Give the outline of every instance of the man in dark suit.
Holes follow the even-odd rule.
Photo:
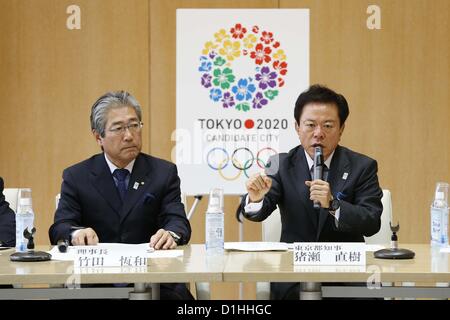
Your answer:
[[[191,228],[181,201],[180,182],[175,164],[140,152],[142,144],[141,139],[142,118],[139,103],[128,93],[123,91],[107,93],[98,99],[92,107],[90,120],[93,134],[103,152],[64,170],[61,191],[61,197],[55,214],[54,223],[49,229],[50,242],[55,245],[59,239],[68,240],[74,245],[94,245],[100,242],[113,242],[134,244],[149,242],[150,247],[157,249],[171,249],[188,242],[191,235]],[[192,297],[183,283],[172,285],[161,285],[161,299],[188,299]]]
[[[0,176],[0,246],[5,247],[15,247],[15,214],[11,208],[9,207],[9,203],[5,200],[5,196],[3,195],[4,185],[3,179]]]
[[[349,113],[347,101],[343,96],[323,86],[313,85],[299,96],[296,102],[294,113],[296,128],[301,144],[288,152],[277,155],[271,158],[264,174],[254,174],[246,183],[248,194],[241,203],[241,211],[246,218],[253,221],[261,221],[268,217],[278,205],[280,210],[282,226],[280,242],[364,242],[364,236],[371,236],[379,231],[381,223],[382,203],[381,204],[382,192],[378,182],[376,161],[368,157],[338,145],[345,126],[345,121]],[[271,295],[273,299],[299,299],[299,283],[271,283]],[[314,162],[314,153],[317,146],[322,146],[326,168],[323,179],[312,180],[311,172]],[[314,209],[313,201],[320,203],[320,209]]]

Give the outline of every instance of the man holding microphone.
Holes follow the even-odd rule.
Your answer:
[[[365,238],[376,233],[380,230],[382,207],[382,191],[378,183],[377,170],[377,162],[373,159],[338,145],[349,113],[347,101],[343,96],[322,85],[313,85],[298,97],[294,109],[295,127],[301,144],[288,152],[271,157],[264,173],[252,175],[246,184],[248,194],[242,201],[240,210],[247,219],[254,221],[264,221],[278,206],[280,210],[282,226],[280,242],[363,242]],[[271,299],[299,299],[299,283],[271,283]]]

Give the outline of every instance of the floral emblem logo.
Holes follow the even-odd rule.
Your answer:
[[[220,103],[223,108],[234,109],[245,112],[254,109],[261,109],[278,96],[279,89],[285,85],[284,77],[287,72],[286,54],[280,46],[280,42],[275,40],[272,31],[260,31],[259,26],[253,26],[250,30],[237,22],[228,32],[224,29],[220,29],[214,36],[214,40],[205,42],[200,59],[198,70],[201,74],[200,82],[202,86],[208,90],[210,99],[216,103]],[[241,57],[245,57],[252,60],[255,66],[255,74],[244,78],[237,78],[232,68],[232,62]]]

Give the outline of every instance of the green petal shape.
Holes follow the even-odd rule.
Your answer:
[[[218,67],[217,69],[214,69],[213,74],[216,78],[217,77],[221,75],[221,71]]]
[[[278,94],[278,90],[267,90],[264,94],[268,99],[273,100]]]
[[[250,107],[248,103],[243,103],[236,105],[236,108],[237,110],[246,112],[250,110]]]
[[[226,60],[219,56],[214,60],[214,65],[219,66],[221,66],[226,63]]]

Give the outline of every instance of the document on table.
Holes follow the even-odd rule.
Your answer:
[[[226,250],[245,251],[282,251],[293,250],[293,243],[275,242],[225,242],[224,247]],[[365,248],[366,252],[372,252],[386,248],[382,245],[372,245],[366,244]]]
[[[287,251],[289,243],[277,242],[225,242],[224,247],[226,250],[247,251]]]
[[[183,256],[183,250],[155,250],[152,248],[150,248],[148,243],[134,244],[112,243],[100,243],[95,246],[69,246],[67,252],[63,253],[59,251],[57,246],[54,246],[49,252],[52,256],[52,260],[70,261],[74,261],[75,253],[76,249],[83,248],[90,248],[94,247],[97,249],[103,249],[118,250],[126,252],[134,251],[134,252],[138,251],[142,252],[142,255],[148,258],[172,258],[179,257]]]

